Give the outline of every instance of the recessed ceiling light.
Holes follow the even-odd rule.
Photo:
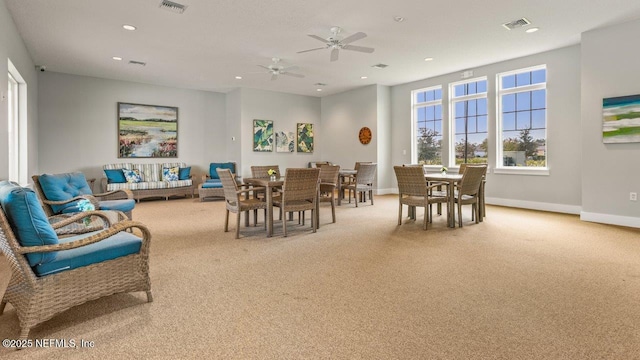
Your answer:
[[[424,61],[431,61],[434,59],[431,57],[428,57],[424,58]]]
[[[121,61],[122,59],[122,57],[114,56],[113,55],[112,59],[117,61]]]
[[[537,27],[532,27],[534,28],[530,28],[526,30],[526,33],[533,33],[539,30],[539,28]]]
[[[316,91],[321,92],[322,90],[323,89],[320,88],[316,89]]]
[[[242,79],[242,76],[235,76],[235,79],[239,79],[238,80]]]
[[[361,76],[361,79],[366,79],[369,77],[365,76]]]
[[[126,24],[122,26],[125,30],[133,31],[137,29],[135,26],[131,25],[128,25]]]
[[[406,19],[404,17],[400,16],[394,16],[394,21],[398,22],[402,22]]]

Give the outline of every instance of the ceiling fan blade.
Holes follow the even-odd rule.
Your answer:
[[[290,67],[281,68],[280,70],[281,74],[283,72],[285,72],[298,69],[298,66],[288,66]]]
[[[339,54],[339,50],[338,48],[334,48],[331,52],[330,61],[337,61],[338,59]]]
[[[327,47],[322,47],[318,48],[315,48],[307,50],[305,50],[297,52],[298,53],[303,53],[312,51],[325,49]]]
[[[273,81],[277,79],[278,75],[276,74],[272,74],[271,79]]]
[[[346,45],[342,48],[345,50],[360,51],[358,52],[372,53],[374,52],[374,48],[358,46],[350,45]]]
[[[299,78],[303,78],[306,77],[302,74],[293,73],[285,72],[281,72],[282,75],[290,76]]]
[[[257,65],[257,66],[265,69],[270,71],[272,70],[268,67],[261,65]]]
[[[316,35],[309,34],[308,36],[317,40],[321,41],[325,43],[327,42],[327,40],[323,38]]]
[[[367,37],[367,35],[366,34],[362,32],[357,32],[359,33],[356,33],[347,37],[340,42],[343,44],[348,44],[354,41]]]

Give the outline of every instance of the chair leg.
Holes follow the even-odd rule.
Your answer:
[[[361,192],[359,192],[356,190],[354,190],[354,198],[356,207],[358,207],[358,201],[359,203],[358,199],[360,195],[361,197]]]
[[[254,214],[254,227],[257,226],[258,210],[256,209],[255,208],[253,212]]]
[[[147,302],[153,302],[153,296],[151,290],[150,290],[146,292],[147,298]]]
[[[283,231],[284,237],[287,237],[287,229],[286,225],[287,221],[285,220],[282,221],[283,227]]]
[[[22,328],[21,329],[19,340],[26,340],[28,337],[30,330],[30,328],[26,327]]]
[[[427,225],[429,217],[429,206],[425,205],[424,208],[425,209],[424,212],[423,229],[423,230],[427,230]]]
[[[462,220],[462,210],[461,203],[459,200],[458,204],[457,209],[458,207],[458,215],[459,223],[459,227],[463,227]]]
[[[472,205],[474,206],[474,211],[476,215],[475,218],[475,223],[478,224],[479,222],[480,217],[479,210],[479,204],[476,198],[476,202]]]
[[[240,221],[241,214],[241,211],[238,211],[237,213],[236,230],[236,239],[240,238],[239,237]]]
[[[313,232],[313,233],[317,233],[316,232],[317,227],[316,229],[317,222],[315,220],[316,211],[317,210],[313,209],[311,211],[312,216],[311,217],[311,224]]]
[[[2,301],[1,303],[0,301],[0,314],[1,316],[4,312],[5,308],[7,302],[6,301]]]
[[[332,222],[334,223],[336,222],[335,209],[335,200],[332,195],[331,199],[332,217]],[[319,215],[318,216],[319,218]]]
[[[267,227],[267,210],[265,207],[264,212],[264,228],[266,231]]]
[[[398,221],[398,225],[401,225],[402,223],[402,204],[399,200],[399,206]]]
[[[229,215],[229,211],[227,208],[226,213],[225,220],[225,224],[224,231],[227,232],[228,232],[228,227]]]
[[[369,194],[371,203],[371,205],[374,205],[373,192],[372,190],[369,190]]]

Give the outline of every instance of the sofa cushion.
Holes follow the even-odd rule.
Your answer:
[[[82,195],[91,195],[92,191],[87,182],[84,174],[77,172],[72,173],[54,174],[44,174],[39,177],[39,182],[46,199],[53,201],[64,201]],[[77,212],[77,202],[73,202],[61,205],[50,205],[54,213],[60,213],[69,208],[76,209]]]
[[[224,169],[228,169],[234,174],[236,173],[234,163],[230,162],[226,162],[228,163],[210,163],[210,173],[209,175],[211,179],[219,179],[219,177],[217,173],[217,169],[220,168]]]
[[[190,175],[191,167],[185,167],[183,168],[179,168],[179,180],[186,180],[190,179]]]
[[[133,210],[135,206],[135,199],[121,199],[117,200],[107,200],[99,201],[99,210],[112,210],[125,212],[125,213]],[[78,208],[67,208],[63,210],[63,213],[73,213],[78,212]]]
[[[50,262],[37,265],[33,269],[37,276],[42,276],[66,270],[69,270],[113,259],[132,254],[139,253],[142,242],[140,238],[128,232],[122,231],[104,240],[88,245],[72,249],[54,252],[55,260]],[[98,231],[60,239],[61,244],[89,237],[98,233]]]
[[[0,184],[0,204],[6,214],[11,227],[17,239],[21,246],[32,246],[53,245],[58,244],[58,238],[54,230],[50,224],[38,199],[34,191],[3,180]],[[54,252],[49,253],[32,253],[26,254],[27,260],[31,266],[47,263],[55,260],[56,256]]]
[[[222,188],[222,185],[221,180],[211,179],[202,183],[202,188]]]
[[[131,169],[122,169],[123,173],[127,181],[127,183],[138,183],[142,182],[142,178],[138,169],[129,170]]]
[[[124,183],[127,181],[122,170],[123,169],[105,169],[104,171],[107,178],[107,182],[110,183]]]
[[[175,181],[179,180],[179,170],[180,170],[178,166],[174,166],[176,167],[164,167],[163,170],[162,180],[165,181]]]

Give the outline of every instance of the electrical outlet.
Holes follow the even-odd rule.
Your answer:
[[[632,201],[637,201],[637,193],[635,192],[630,192],[629,200]]]

